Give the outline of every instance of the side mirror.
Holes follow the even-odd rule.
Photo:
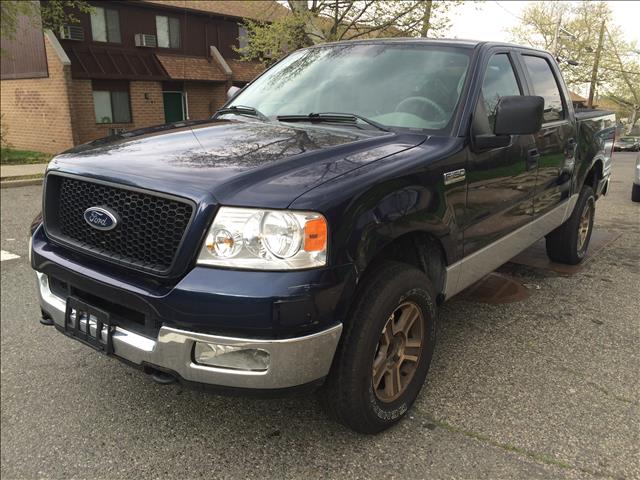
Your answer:
[[[227,94],[227,99],[230,100],[242,89],[236,86],[232,86],[228,89]]]
[[[508,147],[511,143],[511,135],[503,135],[483,134],[481,135],[477,135],[473,137],[473,149],[478,152],[498,148]]]
[[[524,135],[536,133],[541,129],[543,116],[544,104],[544,99],[539,96],[505,96],[500,98],[496,107],[494,130],[494,135]]]

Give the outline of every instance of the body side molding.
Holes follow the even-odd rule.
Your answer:
[[[446,271],[445,297],[449,299],[503,264],[566,221],[573,211],[579,195],[575,193],[566,201],[552,210],[528,223],[495,242],[477,251],[449,266]]]

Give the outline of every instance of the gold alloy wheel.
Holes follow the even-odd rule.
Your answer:
[[[424,320],[422,312],[418,305],[412,302],[405,302],[397,307],[388,319],[382,331],[374,358],[372,372],[372,384],[376,397],[384,403],[392,402],[402,395],[411,381],[417,369],[420,359],[424,337]]]
[[[588,236],[591,222],[591,218],[593,213],[593,203],[590,199],[586,204],[581,215],[578,230],[578,243],[577,247],[579,252],[583,250]]]

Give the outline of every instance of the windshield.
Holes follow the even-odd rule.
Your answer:
[[[331,112],[353,113],[390,127],[403,127],[433,130],[443,130],[449,126],[457,106],[469,63],[469,51],[450,47],[404,43],[406,44],[349,44],[307,49],[293,53],[264,74],[237,96],[230,105],[252,107],[269,117]]]

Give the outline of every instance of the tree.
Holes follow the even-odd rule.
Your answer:
[[[0,2],[0,35],[5,39],[14,39],[19,19],[22,15],[31,18],[35,18],[39,14],[38,3],[29,1],[22,1],[9,0]]]
[[[434,0],[419,0],[416,12],[418,15],[415,22],[410,23],[406,32],[411,36],[430,37],[442,37],[451,26],[451,14],[455,8],[463,4],[463,0],[446,0],[442,1]]]
[[[85,0],[50,0],[41,2],[26,0],[2,0],[0,3],[1,26],[0,35],[5,39],[14,39],[19,18],[24,15],[33,21],[41,19],[42,28],[47,29],[58,30],[62,25],[79,22],[71,11],[74,10],[81,12],[91,12],[91,7]]]
[[[510,31],[514,41],[551,51],[560,61],[560,65],[567,84],[574,89],[580,88],[591,82],[599,41],[600,31],[604,21],[605,28],[595,83],[597,93],[601,96],[610,98],[623,108],[634,123],[638,118],[633,116],[640,104],[640,56],[636,43],[626,41],[622,30],[613,23],[610,7],[604,2],[585,1],[575,4],[556,2],[531,2],[524,11],[520,24]],[[568,61],[577,62],[577,65],[570,65]]]
[[[307,46],[326,42],[360,38],[414,36],[439,36],[450,26],[449,17],[452,8],[462,3],[462,0],[388,0],[384,1],[372,0],[288,0],[290,14],[269,22],[245,21],[249,39],[248,46],[238,49],[244,59],[261,61],[268,64],[275,61],[290,51]]]
[[[640,51],[627,45],[627,49],[621,54],[617,42],[611,42],[611,47],[617,61],[617,65],[620,73],[608,82],[606,93],[607,97],[622,107],[625,107],[629,114],[628,128],[630,132],[640,119]],[[612,35],[607,27],[606,32],[610,38],[616,38],[621,36],[619,29],[614,31],[614,35]]]
[[[266,65],[272,64],[289,51],[312,45],[305,32],[305,21],[299,16],[292,15],[274,21],[270,23],[245,19],[244,24],[247,31],[248,41],[247,46],[236,49],[245,61],[258,61]]]
[[[68,24],[78,23],[79,21],[71,11],[75,11],[85,13],[90,13],[92,9],[90,5],[84,0],[46,0],[41,3],[41,13],[43,28],[58,31],[61,26]]]

